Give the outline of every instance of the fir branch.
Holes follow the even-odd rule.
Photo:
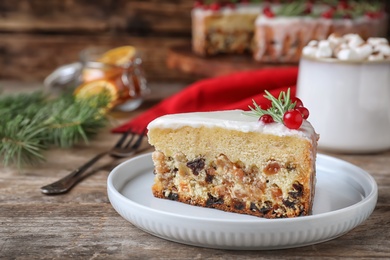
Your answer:
[[[105,95],[101,95],[97,96],[93,96],[87,99],[74,99],[73,96],[68,96],[53,103],[51,110],[57,111],[45,120],[45,124],[47,125],[47,135],[50,137],[48,141],[50,143],[60,147],[70,147],[81,141],[88,143],[88,139],[96,134],[100,129],[106,125],[107,120],[101,110],[103,108],[108,104],[108,100]]]
[[[13,95],[6,95],[0,96],[0,119],[4,116],[11,115],[17,115],[21,113],[25,114],[26,116],[31,117],[46,103],[47,97],[48,96],[41,91],[37,91],[32,93],[21,93]]]
[[[62,147],[70,147],[81,141],[88,143],[89,139],[95,135],[102,128],[107,125],[107,119],[105,111],[110,99],[106,93],[104,93],[86,98],[76,99],[71,93],[63,94],[57,98],[51,99],[42,92],[34,92],[29,94],[24,93],[22,94],[3,96],[0,99],[0,160],[5,165],[16,165],[20,167],[27,164],[35,164],[41,162],[45,159],[44,151],[53,146]]]
[[[4,165],[16,164],[18,166],[26,164],[34,164],[44,160],[43,151],[47,148],[42,141],[45,137],[44,132],[45,129],[41,123],[40,118],[37,117],[29,118],[21,114],[13,118],[6,117],[7,121],[1,120],[0,133],[0,156],[2,159]]]

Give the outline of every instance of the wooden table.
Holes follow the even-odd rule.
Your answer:
[[[200,76],[201,77],[212,77],[226,75],[237,72],[249,70],[282,67],[298,66],[298,62],[292,63],[266,63],[255,61],[251,54],[227,55],[223,54],[209,57],[202,57],[195,54],[192,50],[191,44],[183,44],[181,45],[175,45],[170,47],[167,52],[167,57],[166,61],[168,68],[179,71],[184,72],[184,74]]]
[[[218,250],[189,246],[160,239],[140,230],[122,218],[112,207],[107,197],[106,188],[106,180],[110,170],[117,162],[113,163],[108,159],[102,161],[97,172],[77,186],[69,193],[57,196],[42,195],[39,188],[60,178],[98,152],[110,147],[117,138],[106,129],[89,146],[83,145],[70,149],[54,149],[47,153],[47,162],[38,166],[25,168],[20,171],[13,168],[0,168],[0,259],[148,259],[258,259],[263,258],[278,259],[325,258],[340,259],[356,258],[365,259],[390,258],[390,151],[368,155],[351,155],[329,154],[357,165],[372,174],[379,186],[379,198],[376,208],[368,220],[348,233],[336,239],[324,243],[293,249],[266,251],[238,251]],[[183,87],[179,84],[174,86],[161,84],[152,86],[153,93],[138,112],[116,114],[119,123],[146,109],[162,97],[167,96]],[[8,91],[26,90],[28,84],[9,83],[1,85]],[[151,150],[145,140],[144,148]]]

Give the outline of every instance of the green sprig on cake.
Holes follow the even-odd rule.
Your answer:
[[[251,112],[248,112],[248,115],[259,117],[259,121],[265,124],[276,122],[284,124],[287,128],[292,129],[299,129],[303,122],[303,120],[309,118],[309,112],[307,108],[303,106],[303,102],[299,98],[290,96],[290,88],[285,92],[281,91],[277,99],[272,94],[265,90],[266,95],[263,96],[271,101],[271,105],[266,109],[261,108],[253,99],[253,107],[249,106]]]

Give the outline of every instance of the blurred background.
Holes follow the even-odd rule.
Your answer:
[[[190,44],[191,38],[191,22],[190,11],[194,1],[181,0],[156,1],[152,0],[12,0],[0,0],[0,79],[14,79],[26,81],[41,81],[58,66],[77,61],[81,50],[91,46],[114,47],[125,45],[135,45],[141,53],[149,82],[158,81],[192,81],[194,77],[167,68],[166,63],[167,50],[173,45]]]
[[[167,65],[171,49],[180,46],[189,47],[191,43],[191,9],[194,1],[188,0],[93,0],[0,0],[0,80],[41,81],[55,69],[62,65],[78,61],[81,50],[91,46],[99,46],[111,48],[124,45],[134,45],[141,53],[148,82],[176,82],[189,83],[204,76],[191,73],[183,73]],[[388,10],[390,1],[386,1]]]

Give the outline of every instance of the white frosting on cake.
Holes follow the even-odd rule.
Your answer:
[[[309,122],[304,120],[301,127],[296,130],[287,128],[287,127],[280,123],[274,123],[266,124],[259,122],[258,117],[248,115],[247,113],[242,110],[229,110],[227,111],[205,112],[186,113],[165,115],[154,120],[148,125],[148,129],[159,128],[164,128],[177,129],[186,126],[197,128],[200,127],[217,127],[245,132],[257,132],[281,136],[296,136],[313,141],[317,139],[317,135]]]

